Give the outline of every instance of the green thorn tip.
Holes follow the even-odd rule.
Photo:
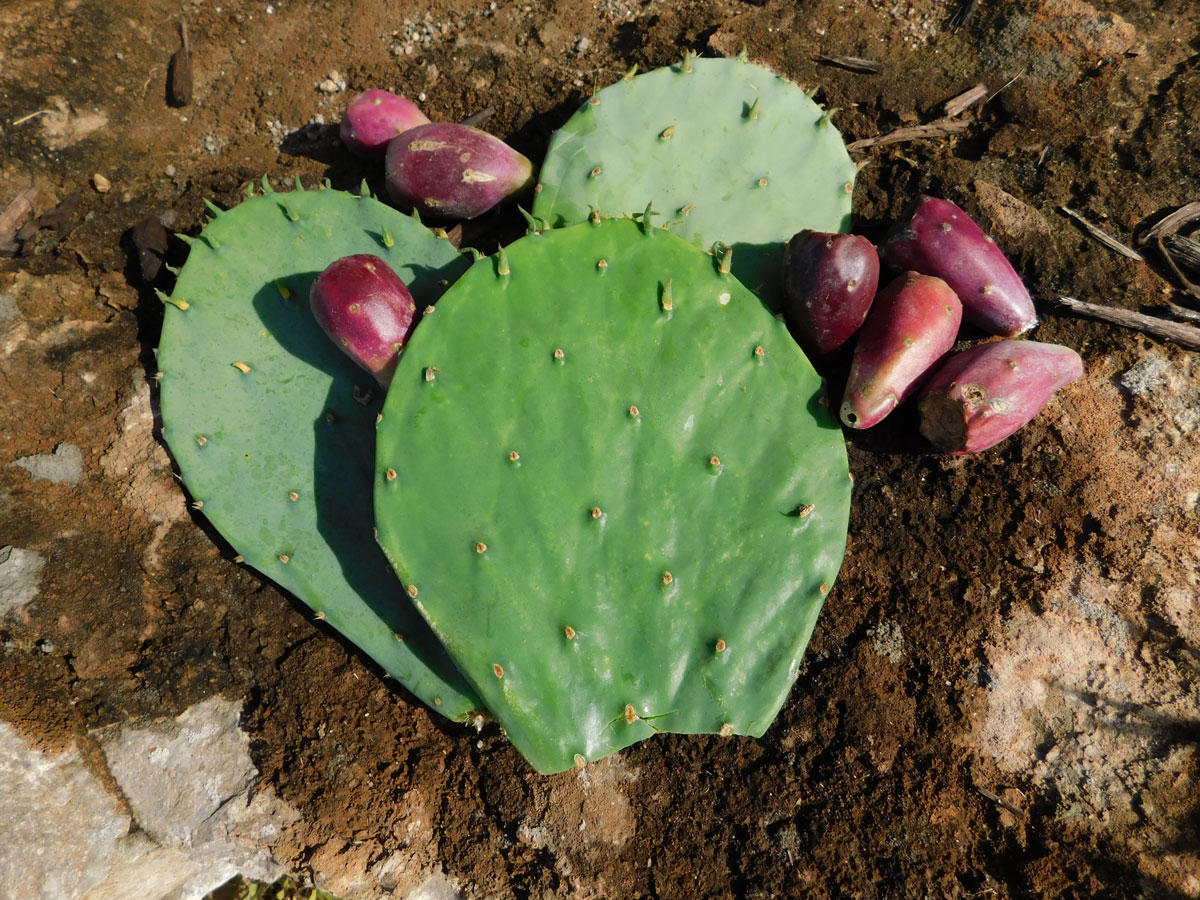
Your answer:
[[[511,272],[509,261],[505,250],[502,246],[497,253],[497,265],[496,272],[498,276],[509,276]]]

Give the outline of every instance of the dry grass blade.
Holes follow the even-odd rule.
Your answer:
[[[1140,262],[1145,262],[1144,257],[1138,252],[1091,223],[1080,213],[1065,206],[1059,206],[1060,210],[1077,223],[1091,237],[1110,249],[1130,259]]]
[[[1063,296],[1054,302],[1059,306],[1083,316],[1114,324],[1166,339],[1193,349],[1200,349],[1200,328],[1181,323],[1167,321],[1159,318],[1132,311],[1080,301],[1073,297]]]
[[[956,120],[942,119],[928,124],[900,128],[878,137],[862,139],[847,145],[847,150],[851,152],[875,146],[928,138],[940,137],[959,133],[966,130],[970,124],[967,120]]]

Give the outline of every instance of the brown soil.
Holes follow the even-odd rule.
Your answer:
[[[0,621],[0,717],[45,748],[59,748],[102,725],[179,712],[214,693],[249,698],[246,719],[264,781],[304,816],[276,839],[277,857],[334,890],[352,894],[370,869],[403,894],[440,864],[474,897],[1192,897],[1200,895],[1200,584],[1200,463],[1196,454],[1200,376],[1191,353],[1129,331],[1056,314],[1046,301],[1060,293],[1130,308],[1153,306],[1170,292],[1154,269],[1105,250],[1058,212],[1067,204],[1126,241],[1163,211],[1200,198],[1200,13],[1187,0],[1032,0],[983,4],[955,31],[943,0],[550,0],[436,0],[336,3],[191,0],[185,3],[194,57],[194,102],[168,105],[167,62],[178,45],[178,3],[164,0],[8,0],[0,11],[0,202],[35,184],[39,214],[76,191],[83,200],[65,223],[41,231],[0,267],[0,541],[45,557],[35,602]],[[207,197],[230,206],[248,179],[325,179],[345,188],[379,175],[337,145],[332,127],[354,91],[380,85],[420,99],[431,118],[454,121],[494,105],[487,128],[533,158],[593,87],[674,60],[683,49],[733,54],[744,42],[751,57],[816,90],[850,141],[938,118],[943,102],[983,80],[993,93],[960,135],[869,148],[855,195],[858,228],[873,238],[922,189],[958,200],[1009,251],[1043,307],[1037,338],[1079,348],[1088,371],[1019,436],[976,458],[939,457],[921,444],[911,409],[851,442],[856,487],[849,550],[791,698],[764,740],[661,736],[578,773],[538,778],[497,732],[450,725],[380,679],[370,665],[271,585],[240,567],[200,514],[188,510],[153,425],[153,352],[162,318],[158,303],[137,262],[128,231],[151,214],[176,231],[197,233]],[[14,462],[66,444],[83,450],[78,482],[40,478]],[[880,60],[882,74],[859,74],[815,63],[818,52]],[[477,227],[479,249],[522,230],[510,212]],[[318,89],[333,70],[347,90]]]

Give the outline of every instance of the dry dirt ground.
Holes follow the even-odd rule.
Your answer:
[[[1063,293],[1133,310],[1180,298],[1154,268],[1104,249],[1059,211],[1065,204],[1128,243],[1164,212],[1200,197],[1200,11],[1190,0],[982,0],[958,29],[949,22],[959,4],[932,0],[497,0],[316,2],[185,0],[195,79],[191,105],[168,104],[167,62],[179,45],[179,3],[159,0],[7,0],[0,8],[0,203],[36,186],[35,215],[78,193],[79,204],[0,262],[0,541],[6,573],[25,572],[25,595],[0,618],[0,719],[48,752],[87,742],[98,726],[174,715],[214,694],[247,699],[244,720],[262,781],[302,815],[271,843],[277,859],[329,889],[353,895],[384,862],[398,897],[440,865],[470,897],[634,898],[1193,897],[1200,895],[1200,584],[1200,376],[1192,350],[1056,311],[1049,301]],[[744,42],[751,57],[810,87],[851,141],[938,119],[944,102],[981,81],[989,92],[958,134],[862,149],[855,227],[873,238],[922,189],[956,200],[994,234],[1030,284],[1044,318],[1034,337],[1078,348],[1088,371],[1017,438],[973,459],[934,455],[919,442],[910,410],[852,441],[856,486],[848,555],[788,704],[763,740],[662,736],[579,772],[538,778],[492,726],[480,732],[447,723],[398,690],[291,599],[234,561],[232,552],[185,501],[154,427],[153,355],[162,316],[151,287],[171,287],[165,270],[149,284],[140,272],[129,229],[151,215],[176,232],[198,232],[206,197],[228,206],[261,174],[348,187],[377,174],[338,146],[333,127],[353,92],[377,85],[420,99],[433,119],[456,120],[493,105],[486,128],[538,160],[555,130],[597,85],[675,60],[683,48],[732,55]],[[816,63],[816,53],[874,58],[883,71],[868,75]],[[478,229],[480,250],[522,230],[509,211]],[[177,264],[187,249],[173,240],[166,255]]]

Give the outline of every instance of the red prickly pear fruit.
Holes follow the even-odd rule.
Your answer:
[[[805,229],[791,238],[784,249],[782,285],[785,318],[797,330],[806,349],[822,355],[838,349],[857,332],[865,320],[878,286],[880,263],[875,247],[869,240],[859,235],[816,232]]]
[[[918,407],[921,419],[920,432],[940,450],[957,454],[972,453],[987,449],[1015,432],[1037,415],[1057,390],[1079,378],[1083,372],[1083,363],[1078,353],[1064,346],[1023,340],[1005,340],[979,345],[953,356],[935,373],[922,391]]]
[[[943,280],[910,271],[891,282],[876,297],[857,342],[840,412],[841,421],[850,428],[861,429],[872,427],[884,418],[914,390],[920,380],[953,346],[962,319],[962,306],[957,296]]]
[[[359,94],[352,99],[341,122],[339,131],[341,140],[352,153],[363,158],[375,159],[384,158],[389,141],[402,133],[430,121],[414,103],[406,98],[381,89],[370,89]]]
[[[883,259],[896,267],[942,278],[959,295],[967,321],[991,333],[1010,337],[1023,333],[1037,324],[1037,315],[1031,298],[1020,277],[1002,251],[962,209],[948,200],[922,195],[909,219],[885,241],[880,250]]]
[[[316,278],[310,290],[310,306],[318,324],[337,345],[362,368],[371,373],[384,388],[389,387],[400,353],[416,325],[416,305],[406,284],[384,260],[372,254],[360,254],[341,258],[333,262]]]
[[[490,134],[467,126],[451,123],[431,123],[413,129],[389,143],[386,158],[386,184],[392,200],[400,205],[412,206],[436,217],[470,219],[491,209],[506,198],[527,188],[533,180],[533,168],[530,160]]]

